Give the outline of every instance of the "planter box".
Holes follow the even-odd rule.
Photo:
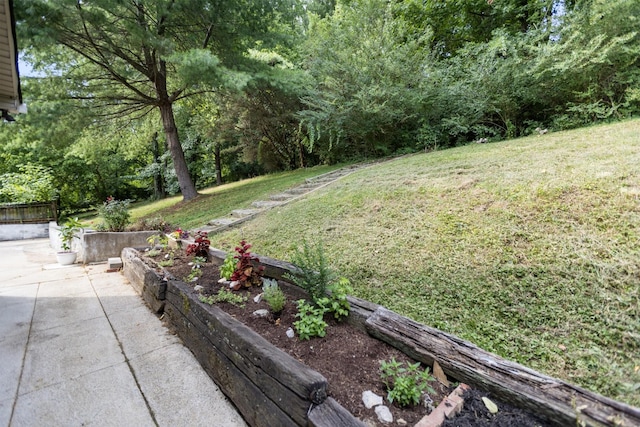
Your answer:
[[[171,324],[211,377],[234,403],[250,426],[311,426],[315,427],[354,426],[363,427],[363,423],[326,395],[327,383],[322,376],[274,346],[252,330],[217,307],[201,303],[190,285],[170,278],[166,287],[165,312]],[[437,361],[450,378],[490,392],[505,401],[530,411],[557,426],[577,425],[594,426],[640,426],[640,409],[604,397],[581,388],[541,374],[516,363],[505,360],[457,337],[415,322],[377,305],[355,298],[349,298],[352,308],[348,321],[355,326],[401,350],[416,360],[430,366]],[[154,269],[140,260],[134,261],[135,251],[123,253],[125,274],[143,296],[153,294],[147,288],[157,288],[158,272],[153,272],[154,279],[145,271]],[[293,265],[260,256],[267,277],[282,278],[284,273],[293,271]],[[224,260],[225,252],[213,249],[209,252],[217,264]],[[290,284],[285,291],[302,295],[302,290]],[[129,269],[141,269],[145,272],[128,272]]]
[[[144,247],[148,246],[147,239],[152,235],[159,233],[155,231],[115,232],[99,232],[88,229],[83,229],[79,234],[79,238],[72,241],[71,249],[78,252],[78,261],[84,263],[105,262],[112,257],[119,257],[123,248],[134,247]],[[49,232],[50,246],[57,251],[61,251],[61,240],[59,234],[60,228],[54,221],[49,224]]]

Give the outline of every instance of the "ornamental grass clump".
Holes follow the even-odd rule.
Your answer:
[[[286,297],[284,293],[280,288],[276,280],[272,279],[263,279],[263,297],[265,301],[268,305],[272,313],[280,313],[284,308],[286,304]]]

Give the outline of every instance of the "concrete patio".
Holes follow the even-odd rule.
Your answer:
[[[107,273],[106,264],[63,267],[58,266],[48,239],[0,242],[0,379],[0,426],[226,426],[233,427],[246,425],[236,410],[207,375],[193,356],[146,306],[119,272]]]

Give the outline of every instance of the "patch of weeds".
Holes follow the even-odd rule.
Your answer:
[[[434,394],[435,392],[429,384],[430,381],[434,381],[427,368],[420,370],[420,363],[411,364],[407,363],[405,364],[398,362],[393,358],[389,361],[380,361],[381,378],[387,388],[388,394],[387,398],[391,403],[396,402],[397,405],[402,407],[412,405],[418,405],[422,395],[426,392]]]
[[[274,313],[280,313],[284,308],[287,300],[285,295],[278,285],[276,280],[270,279],[263,279],[263,297],[270,309]]]
[[[313,306],[303,299],[297,301],[298,309],[298,313],[295,315],[300,319],[292,323],[301,340],[307,340],[313,337],[324,337],[326,334],[327,323],[323,319],[325,311],[321,307]]]
[[[247,301],[247,297],[233,292],[223,287],[219,290],[217,294],[209,296],[200,295],[199,300],[210,305],[226,302],[240,307],[244,307],[244,303]]]
[[[174,262],[174,260],[170,258],[164,260],[158,261],[158,265],[162,267],[169,267],[173,266]]]

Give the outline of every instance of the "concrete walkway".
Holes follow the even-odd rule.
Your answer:
[[[57,265],[54,252],[48,245],[48,239],[0,242],[0,426],[226,426],[233,427],[246,425],[235,409],[203,370],[190,352],[162,324],[150,311],[120,273],[106,273],[106,264],[63,267]]]

